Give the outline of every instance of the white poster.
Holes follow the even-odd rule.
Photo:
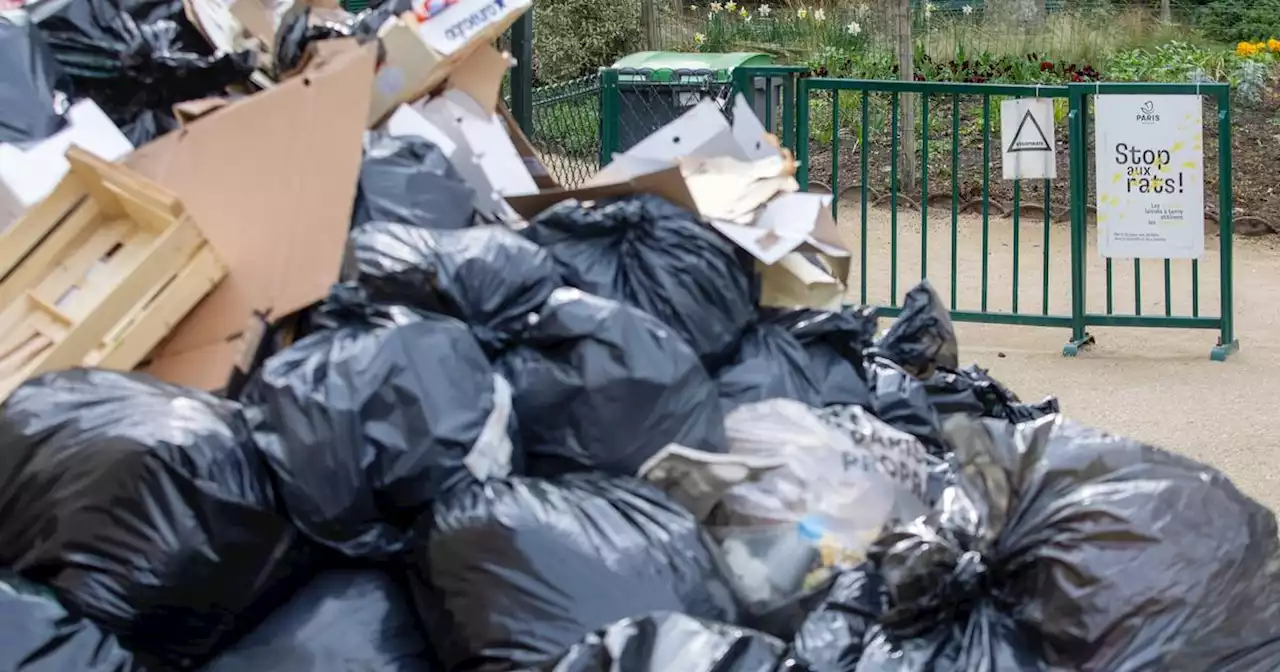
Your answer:
[[[1097,211],[1099,252],[1105,257],[1171,259],[1200,258],[1204,252],[1204,180],[1202,134],[1202,98],[1197,95],[1102,95],[1096,97],[1095,136]]]
[[[1056,179],[1056,157],[1053,100],[1043,98],[1016,98],[1001,102],[1001,139],[1003,178],[1007,180],[1028,179]]]

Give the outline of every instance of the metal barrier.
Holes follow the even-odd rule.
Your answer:
[[[815,147],[829,131],[830,179],[833,215],[838,216],[841,197],[841,138],[851,135],[856,142],[858,217],[856,288],[851,276],[851,299],[873,304],[871,270],[880,264],[889,277],[885,314],[896,315],[899,273],[917,260],[900,258],[901,237],[919,235],[919,276],[944,285],[953,317],[959,321],[1070,328],[1071,335],[1063,354],[1072,355],[1094,338],[1086,331],[1089,326],[1219,329],[1219,340],[1211,355],[1219,361],[1238,348],[1232,325],[1232,249],[1230,154],[1230,94],[1228,85],[1094,84],[1051,86],[879,81],[809,78],[800,80],[797,93],[795,147],[801,188],[811,186]],[[1201,315],[1200,261],[1190,261],[1191,297],[1189,315],[1174,314],[1172,296],[1173,260],[1164,260],[1164,315],[1143,315],[1141,262],[1134,260],[1134,314],[1116,314],[1113,262],[1105,261],[1106,286],[1105,311],[1091,309],[1087,292],[1090,262],[1087,212],[1090,192],[1089,110],[1092,95],[1123,94],[1203,94],[1217,101],[1220,232],[1219,317]],[[1034,97],[1055,99],[1055,118],[1062,112],[1067,126],[1068,171],[1055,180],[1013,181],[1008,235],[1009,259],[997,268],[997,250],[992,244],[993,229],[1004,209],[992,201],[991,159],[994,99]],[[960,281],[961,262],[974,262],[961,256],[961,220],[971,210],[981,211],[981,238],[977,296],[961,301],[961,286],[971,289],[968,275]],[[949,275],[943,278],[930,274],[930,205],[949,196]],[[919,120],[919,185],[908,192],[899,173],[901,132],[908,116]],[[887,260],[869,254],[871,207],[888,200]],[[873,173],[870,161],[884,135],[888,135],[887,198],[873,198]],[[962,143],[969,149],[980,137],[980,188],[962,177]],[[930,164],[932,136],[950,126],[949,167]],[[1023,281],[1026,245],[1038,246],[1039,287],[1031,290]],[[904,230],[900,207],[919,209],[920,233]],[[1028,244],[1023,231],[1027,210],[1039,210],[1040,229]],[[929,191],[931,173],[948,172],[949,194]],[[846,132],[841,120],[842,98],[854,107],[853,130]],[[964,114],[963,100],[979,97],[981,114]],[[992,292],[991,275],[1009,275],[1007,286]],[[1067,236],[1053,236],[1054,222],[1068,224]],[[814,119],[814,107],[829,107],[829,119]],[[1066,200],[1055,216],[1055,192]],[[977,201],[961,199],[971,192],[981,193]],[[1039,305],[1028,311],[1027,304],[1037,299]],[[1070,278],[1065,287],[1055,277]],[[1056,244],[1064,254],[1053,254]]]

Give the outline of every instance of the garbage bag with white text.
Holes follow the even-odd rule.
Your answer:
[[[715,374],[719,389],[720,399],[726,413],[743,404],[779,398],[793,399],[811,406],[822,406],[823,399],[820,383],[812,372],[810,359],[804,348],[788,330],[776,324],[760,323],[745,331],[732,361]]]
[[[355,264],[351,276],[374,300],[452,316],[465,322],[479,341],[491,353],[502,349],[524,328],[531,313],[536,313],[562,283],[558,270],[545,251],[505,226],[491,225],[455,230],[437,230],[390,222],[371,222],[352,232],[349,247]]]
[[[489,672],[526,668],[550,663],[590,633],[621,619],[658,611],[673,611],[712,621],[737,622],[737,606],[709,541],[692,515],[655,488],[637,479],[581,472],[551,480],[517,477],[459,488],[437,504],[424,545],[413,552],[416,603],[429,638],[447,668]]]
[[[186,669],[238,634],[257,610],[270,609],[294,587],[290,577],[305,572],[307,545],[279,509],[270,473],[254,445],[238,405],[200,392],[165,384],[145,375],[77,368],[31,379],[11,394],[0,409],[0,562],[54,590],[63,604],[119,637],[126,647],[164,669]]]
[[[810,359],[809,370],[819,386],[823,405],[838,404],[868,405],[870,396],[863,369],[863,352],[873,344],[877,322],[875,306],[847,307],[838,312],[809,309],[766,311],[765,321],[785,327],[803,346]]]
[[[592,294],[636,306],[664,322],[682,336],[710,368],[722,363],[756,315],[751,261],[731,243],[698,219],[697,215],[652,194],[583,202],[567,199],[536,216],[523,234],[546,249],[560,267],[567,284]]]
[[[30,23],[20,24],[0,17],[0,110],[5,111],[0,117],[0,143],[22,143],[42,140],[61,130],[66,125],[63,118],[71,91],[70,81],[37,30]]]
[[[229,85],[247,82],[256,65],[256,55],[250,51],[212,55],[209,47],[190,26],[181,2],[168,3],[163,10],[151,12],[147,22],[135,18],[112,0],[44,0],[31,7],[31,16],[76,88],[76,94],[91,97],[137,147],[154,139],[155,135],[177,127],[171,108],[176,103],[223,94]]]
[[[521,344],[505,354],[497,365],[514,389],[514,404],[530,474],[551,475],[579,470],[594,470],[633,476],[656,454],[670,443],[708,452],[724,452],[724,418],[716,396],[716,386],[690,347],[673,330],[637,308],[568,288],[556,290],[521,339]]]
[[[697,619],[681,613],[660,612],[621,620],[589,635],[558,659],[539,668],[543,672],[692,672],[698,670],[721,672],[772,672],[784,670],[803,671],[784,666],[786,647],[783,642],[766,634],[727,624]]]
[[[1029,421],[1060,412],[1058,401],[1055,397],[1049,397],[1035,404],[1022,403],[1017,395],[990,376],[988,371],[974,364],[957,371],[939,369],[924,381],[930,402],[940,415],[957,413],[1005,419],[1015,423]]]
[[[401,552],[409,540],[413,523],[443,491],[468,479],[507,475],[513,450],[508,433],[511,412],[509,386],[495,374],[465,324],[445,316],[383,310],[358,304],[359,293],[340,286],[320,310],[332,312],[335,326],[309,336],[267,359],[242,396],[252,412],[254,434],[278,479],[281,495],[294,522],[309,536],[349,556],[381,558]]]
[[[472,226],[475,216],[474,202],[475,192],[460,176],[447,157],[436,145],[420,137],[390,135],[384,131],[370,131],[365,136],[363,157],[352,214],[352,227],[357,228],[369,222],[388,221],[434,229],[459,229]]]
[[[216,658],[203,672],[350,672],[356,670],[387,672],[430,672],[436,669],[433,655],[421,634],[405,588],[390,575],[378,570],[343,570],[328,570],[317,576],[249,634]]]
[[[876,340],[871,353],[890,360],[912,375],[919,377],[927,376],[937,367],[954,370],[959,368],[958,344],[953,324],[948,310],[928,280],[924,281],[908,292],[904,299],[901,313],[891,326]]]
[[[0,571],[0,669],[9,672],[133,672],[141,669],[131,654],[122,648],[114,637],[105,633],[92,622],[71,614],[60,604],[49,590],[26,581],[9,572]]]
[[[956,485],[935,511],[880,538],[869,557],[887,586],[890,607],[868,637],[857,671],[1136,670],[1272,670],[1280,656],[1280,541],[1274,514],[1236,489],[1222,473],[1186,458],[1052,416],[1021,425],[952,415],[945,430],[962,470]]]

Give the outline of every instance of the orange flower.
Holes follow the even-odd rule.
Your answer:
[[[1280,52],[1280,41],[1273,37],[1267,41],[1267,47],[1269,51],[1273,53]]]

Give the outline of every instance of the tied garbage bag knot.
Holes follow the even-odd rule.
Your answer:
[[[959,469],[956,481],[931,513],[885,535],[869,556],[891,594],[889,616],[867,639],[858,671],[996,670],[1203,670],[1239,672],[1274,669],[1280,654],[1280,539],[1274,514],[1238,491],[1221,473],[1186,458],[1051,416],[1015,426],[1006,420],[951,415],[943,428]]]
[[[567,284],[592,294],[634,306],[661,320],[684,338],[709,368],[717,368],[728,357],[745,330],[756,320],[756,289],[750,258],[692,213],[654,194],[586,201],[566,200],[540,213],[522,233],[545,248],[558,265]]]

